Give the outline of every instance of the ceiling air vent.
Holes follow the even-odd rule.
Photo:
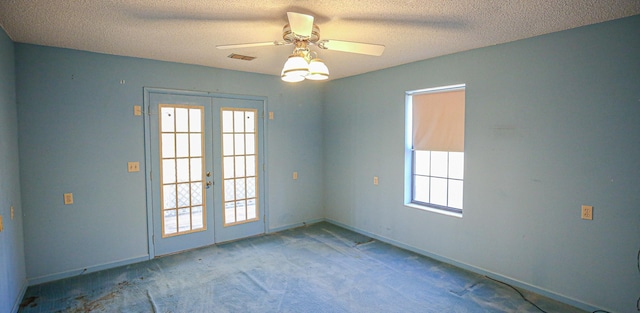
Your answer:
[[[232,59],[236,59],[240,60],[251,61],[255,59],[256,57],[241,55],[233,53],[228,56],[228,57]]]

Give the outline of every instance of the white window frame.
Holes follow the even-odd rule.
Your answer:
[[[463,214],[463,209],[458,210],[427,203],[413,201],[413,180],[414,160],[413,137],[413,116],[412,112],[413,106],[412,102],[413,96],[426,93],[442,92],[466,89],[466,83],[446,86],[415,90],[405,92],[405,153],[404,176],[405,183],[404,194],[404,205],[408,207],[432,212],[450,216],[462,218]]]

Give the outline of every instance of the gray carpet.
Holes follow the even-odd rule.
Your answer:
[[[277,312],[541,312],[538,308],[524,300],[516,291],[505,285],[487,278],[395,247],[327,223],[317,224],[277,233],[199,249],[127,266],[79,276],[28,288],[19,312]],[[521,290],[525,297],[546,312],[585,312],[575,308],[532,293]]]

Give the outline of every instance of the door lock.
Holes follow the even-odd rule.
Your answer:
[[[211,177],[211,173],[209,170],[206,174],[207,177]]]
[[[210,181],[207,181],[206,183],[206,187],[208,190],[213,183]]]

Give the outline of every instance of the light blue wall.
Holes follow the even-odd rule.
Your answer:
[[[0,312],[10,312],[17,307],[26,288],[26,280],[23,231],[22,207],[20,197],[19,160],[18,147],[18,133],[14,55],[14,44],[0,27],[0,215],[3,219],[4,230],[0,234]],[[14,218],[12,221],[10,209],[14,205]]]
[[[25,217],[25,247],[27,275],[31,283],[35,283],[82,273],[86,267],[89,271],[144,259],[148,256],[144,173],[127,173],[127,161],[145,161],[143,118],[133,115],[133,106],[143,104],[143,87],[154,87],[206,91],[268,97],[268,110],[275,112],[275,119],[267,123],[267,201],[270,230],[321,218],[323,206],[322,194],[317,192],[322,183],[321,90],[314,84],[289,85],[281,82],[278,77],[202,67],[23,44],[16,44],[16,61],[22,194]],[[74,205],[63,205],[63,194],[71,191],[74,196]],[[290,175],[296,169],[302,178],[294,183]]]
[[[367,232],[485,273],[489,272],[588,309],[596,307],[618,312],[634,312],[640,292],[640,277],[636,259],[640,241],[640,15],[620,20],[442,57],[330,82],[325,89],[324,119],[325,205],[328,218],[352,228]],[[464,217],[458,218],[403,207],[404,125],[404,91],[466,82],[465,177]],[[581,204],[594,205],[594,221],[580,220]],[[380,186],[372,185],[373,176],[379,176]]]

